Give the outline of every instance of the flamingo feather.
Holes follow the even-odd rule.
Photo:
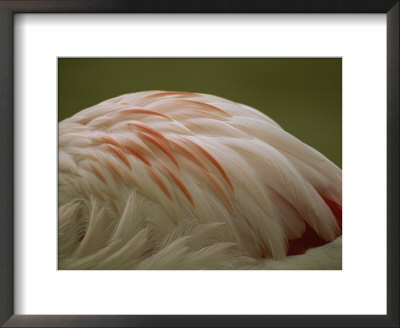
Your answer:
[[[211,95],[183,92],[149,91],[118,96],[86,109],[59,123],[59,269],[341,269],[341,170],[323,155],[282,129],[276,122],[253,108]]]

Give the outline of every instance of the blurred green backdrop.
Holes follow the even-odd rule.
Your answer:
[[[150,90],[186,91],[212,94],[251,106],[263,112],[273,119],[286,130],[304,142],[317,149],[339,166],[342,166],[342,62],[340,58],[58,58],[58,120],[62,120],[85,108],[112,97],[127,93]]]

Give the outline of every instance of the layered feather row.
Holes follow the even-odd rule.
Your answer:
[[[301,238],[308,226],[327,244],[341,236],[341,230],[327,200],[341,207],[341,170],[320,153],[289,134],[268,117],[252,108],[210,95],[179,92],[151,91],[124,95],[106,101],[82,111],[59,124],[59,269],[194,269],[275,268],[277,263],[285,264],[289,269],[295,261],[287,258],[290,240]],[[326,255],[327,245],[314,265],[326,268],[320,262],[326,259],[328,268],[339,267],[339,255]],[[338,249],[339,238],[332,249]]]

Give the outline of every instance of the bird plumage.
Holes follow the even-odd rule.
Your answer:
[[[280,262],[286,268],[303,267],[298,263],[300,257],[315,253],[314,262],[309,259],[304,268],[340,268],[341,264],[341,224],[341,170],[320,153],[286,132],[275,122],[257,110],[216,96],[183,92],[148,91],[122,95],[84,110],[59,123],[59,269],[223,269],[276,268]],[[323,246],[298,256],[287,256],[298,252],[297,242],[310,234]],[[329,244],[335,251],[333,256]]]

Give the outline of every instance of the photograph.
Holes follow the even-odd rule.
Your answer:
[[[399,323],[399,118],[399,0],[311,1],[134,1],[0,0],[1,124],[2,155],[0,159],[2,220],[0,230],[0,326],[8,327],[240,327],[398,327]]]
[[[57,61],[58,91],[58,270],[342,270],[342,58],[98,58],[58,57]]]

